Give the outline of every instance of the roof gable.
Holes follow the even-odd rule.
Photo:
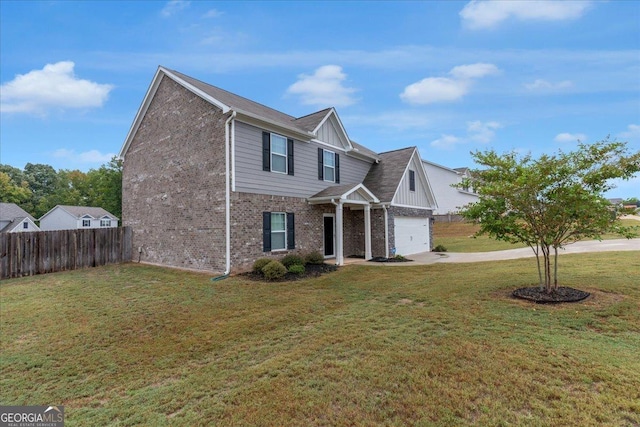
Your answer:
[[[86,218],[93,218],[108,217],[117,220],[118,218],[104,209],[100,207],[89,207],[77,206],[61,205],[57,205],[49,211],[40,218],[41,222],[47,215],[56,210],[60,210],[77,219]]]
[[[0,221],[12,221],[16,218],[22,218],[27,217],[32,221],[36,221],[32,216],[17,205],[13,203],[6,203],[2,202],[0,205]]]
[[[425,194],[431,205],[435,205],[435,200],[425,173],[421,163],[419,153],[416,147],[410,147],[402,149],[396,150],[379,154],[380,162],[372,166],[363,183],[376,194],[382,203],[392,203],[404,178],[408,173],[409,167],[415,171],[417,179],[421,180],[422,184],[421,188],[424,188]]]

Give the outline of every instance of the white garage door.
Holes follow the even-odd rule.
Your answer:
[[[395,232],[396,254],[405,255],[409,255],[417,253],[430,251],[429,238],[429,219],[417,217],[395,217]]]

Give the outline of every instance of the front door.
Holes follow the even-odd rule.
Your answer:
[[[324,254],[325,258],[335,257],[335,218],[333,214],[325,214],[323,220],[324,218]]]

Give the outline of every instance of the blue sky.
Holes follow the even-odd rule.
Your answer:
[[[583,1],[259,2],[152,1],[84,2],[58,1],[0,1],[0,69],[1,85],[0,162],[21,168],[28,162],[49,164],[60,170],[97,168],[118,153],[158,65],[168,67],[298,117],[334,105],[352,139],[378,152],[416,145],[423,158],[450,167],[473,166],[470,151],[494,148],[500,152],[514,150],[536,154],[574,149],[578,141],[594,142],[607,137],[628,142],[632,151],[640,150],[640,1]],[[608,193],[612,197],[640,197],[640,177]]]

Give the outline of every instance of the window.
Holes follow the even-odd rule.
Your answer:
[[[100,222],[100,226],[103,227],[110,227],[111,223],[112,222],[108,219],[101,219]]]
[[[335,182],[335,153],[328,151],[324,151],[323,165],[324,171],[323,170],[324,177],[324,181]]]
[[[409,170],[409,187],[410,191],[415,191],[415,171],[411,170]]]
[[[23,223],[23,229],[28,229],[29,227],[29,225],[27,221],[26,221],[24,222]]]
[[[263,212],[263,251],[265,252],[289,249],[295,249],[295,237],[294,214],[281,212]]]
[[[339,154],[329,151],[323,150],[322,148],[318,148],[318,179],[321,180],[331,182],[340,183],[340,169]]]
[[[83,219],[82,222],[82,227],[90,227],[91,225],[91,220],[87,219]]]
[[[286,218],[285,213],[271,213],[271,250],[282,250],[286,248]]]
[[[266,171],[281,173],[290,175],[294,175],[293,150],[293,140],[274,133],[263,132],[263,170]]]

